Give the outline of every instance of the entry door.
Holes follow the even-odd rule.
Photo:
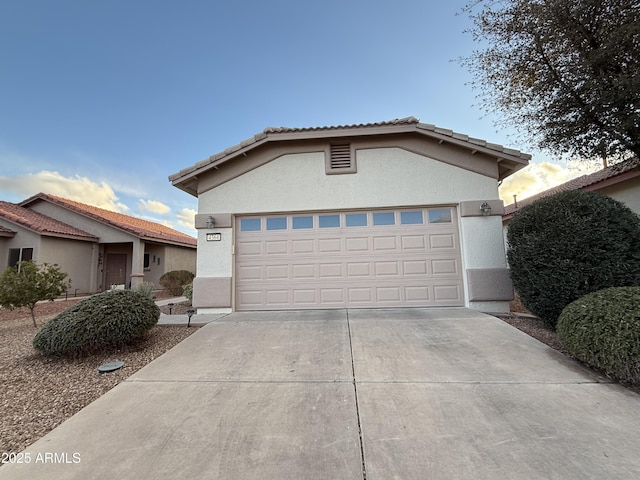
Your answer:
[[[107,289],[111,288],[111,285],[126,285],[126,276],[127,254],[106,254],[106,283],[105,288]]]
[[[236,281],[236,310],[251,310],[388,307],[393,306],[462,306],[464,302],[460,247],[456,210],[453,206],[396,210],[308,213],[237,218]]]

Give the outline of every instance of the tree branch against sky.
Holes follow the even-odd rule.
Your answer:
[[[640,0],[477,0],[467,5],[463,11],[470,16],[474,26],[469,30],[475,40],[485,46],[460,62],[473,73],[473,84],[486,111],[500,115],[498,123],[517,128],[524,137],[556,156],[576,156],[582,158],[624,158],[631,154],[640,155]]]

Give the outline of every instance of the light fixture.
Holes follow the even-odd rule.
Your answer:
[[[190,327],[191,317],[195,314],[195,310],[193,309],[189,309],[188,311],[187,309],[188,321],[187,327]]]
[[[480,209],[482,213],[483,216],[487,216],[491,215],[491,206],[486,202],[485,202],[481,205]]]
[[[206,227],[209,229],[213,229],[215,225],[215,221],[214,217],[210,215],[207,219],[206,222]]]

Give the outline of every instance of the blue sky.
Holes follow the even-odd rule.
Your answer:
[[[170,185],[167,176],[272,126],[304,127],[374,122],[414,116],[425,122],[531,153],[539,166],[512,182],[520,197],[577,175],[581,167],[554,163],[527,144],[519,143],[512,132],[497,130],[492,116],[485,116],[469,83],[471,75],[455,61],[478,48],[464,31],[470,24],[467,15],[457,15],[466,1],[374,0],[274,1],[134,0],[89,1],[85,0],[5,0],[0,6],[0,199],[18,202],[42,190],[163,223],[192,234],[192,216],[197,207],[196,199]]]

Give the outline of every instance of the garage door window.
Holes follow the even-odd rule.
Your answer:
[[[346,214],[346,226],[348,227],[367,226],[367,215],[363,213],[364,214]]]
[[[401,224],[405,225],[414,224],[423,224],[423,216],[422,211],[400,211],[401,219]]]
[[[452,223],[451,211],[450,209],[433,209],[429,211],[429,223]]]
[[[313,217],[311,216],[300,216],[298,217],[293,217],[293,221],[292,225],[293,229],[308,229],[313,228]]]
[[[373,225],[395,225],[395,217],[394,212],[380,212],[378,213],[373,213]]]
[[[285,217],[273,217],[271,218],[267,218],[267,221],[266,226],[267,230],[286,230],[287,228],[287,218]]]
[[[256,231],[260,231],[261,229],[261,221],[258,217],[258,219],[241,219],[240,226],[240,230],[244,232]]]
[[[319,228],[325,228],[340,227],[340,215],[319,215]]]

